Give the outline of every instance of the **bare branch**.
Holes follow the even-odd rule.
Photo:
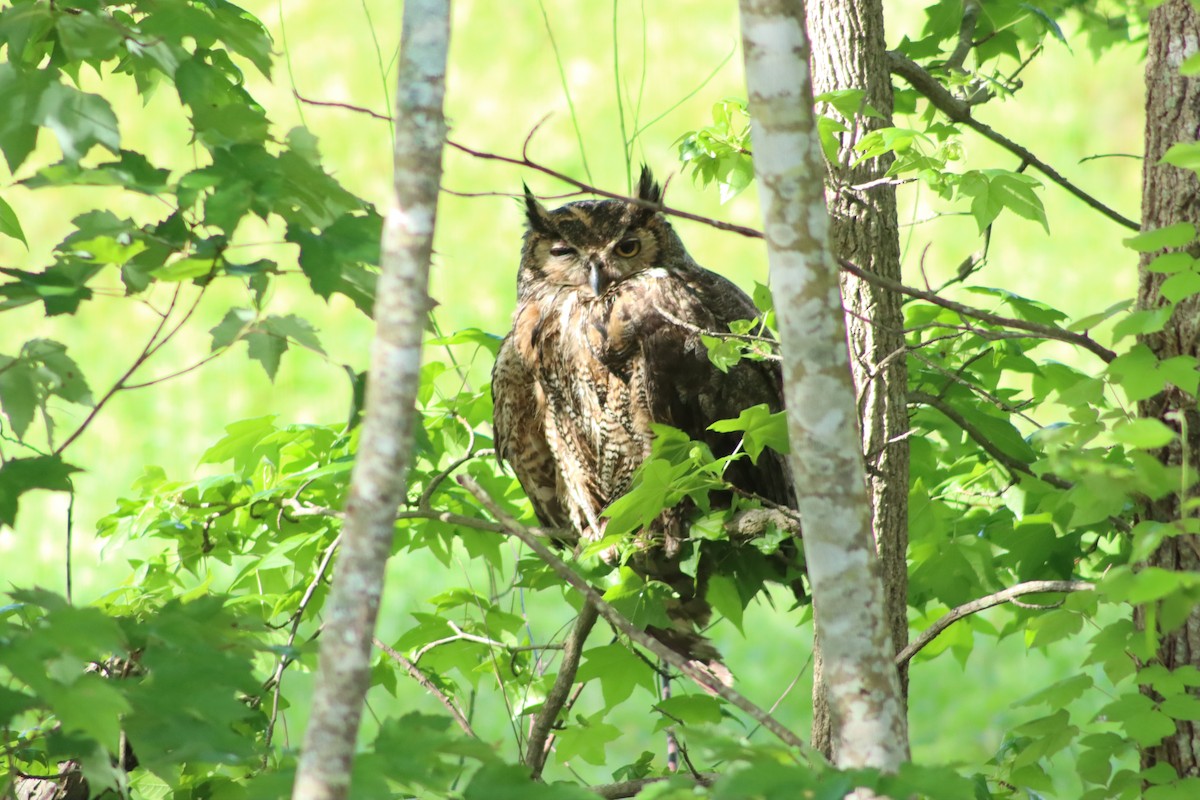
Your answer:
[[[762,238],[762,233],[754,229],[717,220],[648,201],[638,198],[602,190],[524,157],[516,158],[477,150],[447,139],[447,145],[464,153],[480,159],[498,161],[528,168],[546,174],[586,192],[607,198],[619,200],[643,207],[653,209],[668,215],[701,223],[719,229],[737,233],[750,238]]]
[[[602,596],[555,554],[532,532],[517,522],[501,508],[471,476],[463,475],[457,478],[458,482],[470,491],[485,509],[496,518],[506,533],[520,540],[550,567],[558,576],[586,598],[612,626],[637,644],[665,661],[704,688],[742,710],[790,746],[804,748],[804,741],[773,717],[738,692],[722,683],[710,674],[696,667],[686,659],[637,627],[604,600]]]
[[[839,261],[842,269],[867,281],[891,290],[955,311],[961,315],[993,324],[1029,332],[1039,338],[1062,341],[1080,346],[1096,355],[1108,364],[1116,358],[1116,352],[1102,346],[1086,334],[1069,331],[1053,326],[998,315],[943,298],[932,292],[911,287],[867,271],[844,259]]]
[[[1002,135],[988,125],[977,120],[972,116],[970,103],[953,95],[935,78],[917,63],[895,51],[888,51],[889,65],[892,72],[902,77],[915,89],[954,122],[966,125],[981,135],[1013,153],[1042,172],[1045,176],[1094,209],[1127,228],[1136,231],[1140,231],[1140,223],[1130,219],[1109,207],[1071,182],[1025,147]]]
[[[583,646],[598,617],[597,607],[586,601],[566,642],[563,655],[555,681],[533,722],[526,747],[525,763],[534,779],[540,778],[548,752],[548,737],[571,691],[579,665]]]
[[[895,658],[897,665],[904,664],[956,621],[972,614],[1012,601],[1019,596],[1037,593],[1087,591],[1094,589],[1094,584],[1083,581],[1048,581],[1025,582],[957,607],[939,619],[922,633],[901,652]]]
[[[389,115],[383,114],[364,107],[358,106],[343,102],[323,101],[316,100],[303,97],[294,87],[293,93],[297,100],[304,104],[321,107],[329,107],[342,109],[365,115],[377,120],[391,123],[392,119]]]

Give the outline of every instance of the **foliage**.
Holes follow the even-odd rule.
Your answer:
[[[911,766],[897,776],[846,774],[758,735],[731,705],[676,682],[671,698],[660,697],[658,671],[631,642],[594,635],[583,647],[578,699],[558,717],[554,775],[595,782],[660,778],[643,797],[692,797],[699,791],[651,751],[670,729],[689,769],[720,772],[707,794],[721,798],[840,796],[854,784],[929,798],[1067,796],[1053,764],[1069,754],[1084,797],[1191,797],[1195,780],[1138,767],[1137,748],[1160,741],[1180,719],[1197,719],[1200,671],[1167,671],[1153,662],[1155,628],[1136,630],[1129,609],[1141,605],[1163,632],[1178,626],[1200,597],[1200,577],[1134,566],[1167,537],[1196,535],[1192,517],[1169,524],[1138,521],[1139,503],[1192,485],[1193,477],[1154,458],[1181,431],[1132,414],[1131,405],[1172,385],[1195,395],[1200,373],[1193,358],[1158,362],[1136,336],[1161,329],[1176,304],[1200,291],[1195,229],[1175,226],[1128,238],[1129,253],[1160,253],[1149,268],[1169,274],[1160,308],[1134,311],[1128,302],[1073,320],[1051,305],[973,281],[974,263],[955,280],[959,297],[1023,326],[988,321],[922,298],[905,305],[912,416],[910,599],[914,629],[925,629],[950,608],[1028,580],[1070,579],[1094,581],[1095,590],[1009,608],[998,618],[966,617],[921,652],[915,665],[949,654],[965,663],[979,637],[1020,637],[1032,649],[1053,649],[1074,635],[1088,637],[1080,670],[1021,699],[1026,715],[987,764]],[[118,294],[129,309],[152,308],[162,321],[147,342],[114,341],[129,369],[108,385],[60,342],[38,334],[0,357],[0,525],[14,525],[23,495],[33,490],[74,491],[67,448],[118,393],[152,385],[143,371],[206,302],[221,304],[207,351],[171,371],[189,371],[239,347],[272,378],[294,348],[324,351],[315,326],[298,313],[271,306],[278,284],[300,278],[309,293],[371,311],[381,226],[379,213],[339,183],[307,128],[280,132],[247,87],[245,72],[272,73],[275,46],[254,16],[223,0],[56,4],[19,0],[1,9],[0,152],[23,188],[88,187],[154,200],[125,213],[102,203],[78,217],[41,269],[0,268],[0,312],[36,306],[46,318],[69,319],[99,297]],[[201,458],[197,475],[173,476],[151,465],[99,525],[101,536],[132,551],[129,579],[91,605],[75,605],[50,591],[16,588],[0,613],[0,721],[7,795],[19,774],[45,775],[66,759],[79,760],[90,783],[136,797],[278,797],[286,793],[295,759],[278,730],[303,702],[303,674],[311,671],[358,431],[353,408],[349,424],[295,424],[266,416],[232,422]],[[493,333],[472,329],[432,338],[422,378],[417,458],[397,527],[394,555],[445,571],[444,588],[385,641],[373,674],[373,696],[384,699],[414,676],[471,724],[492,713],[508,734],[461,732],[441,706],[386,717],[369,731],[354,772],[358,796],[593,797],[574,782],[533,783],[517,761],[555,675],[557,639],[537,617],[557,618],[579,603],[543,562],[509,546],[454,475],[467,472],[519,522],[536,522],[517,482],[490,457],[491,391],[473,377],[500,343]],[[724,460],[665,427],[633,490],[608,510],[609,537],[582,551],[572,564],[638,624],[661,623],[671,589],[599,557],[684,497],[698,509],[687,565],[695,571],[703,552],[741,561],[737,579],[712,579],[707,598],[722,617],[753,639],[744,618],[776,595],[761,591],[765,563],[787,538],[775,529],[749,542],[732,542],[725,523],[756,500],[719,501],[726,462],[788,447],[780,417],[754,407],[714,428],[743,432],[743,451]],[[1051,230],[1035,177],[1002,167],[959,168],[966,134],[910,90],[901,90],[898,125],[867,137],[852,155],[838,149],[856,116],[874,114],[857,91],[822,96],[821,139],[830,158],[896,155],[890,178],[921,182],[952,208],[967,209],[981,234],[1012,214]],[[963,98],[1011,97],[1021,89],[1016,75],[1047,39],[1064,40],[1065,14],[1095,52],[1138,37],[1142,23],[1137,5],[988,2],[979,19],[970,65],[945,66],[959,37],[962,3],[946,0],[928,6],[923,34],[898,46]],[[746,105],[728,97],[713,104],[713,124],[679,137],[680,159],[725,202],[753,178]],[[140,95],[175,92],[197,155],[192,164],[156,163],[149,151],[126,149],[112,87]],[[759,287],[760,318],[707,338],[714,364],[772,357],[770,293]],[[279,231],[295,260],[239,260],[237,245],[259,222]],[[1080,351],[1064,361],[1060,333],[1099,331],[1118,351],[1108,364]],[[21,220],[38,209],[0,200],[0,235],[27,242]],[[1194,147],[1178,145],[1171,162],[1195,167]],[[41,159],[51,136],[61,159]]]

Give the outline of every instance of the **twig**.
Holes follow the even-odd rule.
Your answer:
[[[953,623],[962,618],[989,608],[1009,602],[1018,596],[1037,593],[1086,591],[1094,589],[1094,584],[1083,581],[1048,581],[1025,582],[957,607],[936,621],[898,654],[895,659],[895,663],[900,666],[906,663],[918,652],[930,643]]]
[[[342,102],[324,101],[315,100],[303,97],[298,90],[293,88],[293,95],[302,103],[315,106],[339,108],[366,115],[372,118],[389,123],[393,121],[392,116],[379,113],[367,108]]]
[[[525,762],[535,780],[541,776],[548,753],[547,740],[573,685],[580,661],[583,645],[598,618],[597,607],[585,601],[574,626],[567,639],[559,669],[553,685],[532,724],[526,747]]]
[[[447,139],[446,145],[479,159],[498,161],[532,169],[553,177],[586,192],[611,199],[615,199],[658,211],[668,215],[701,223],[719,229],[737,233],[750,238],[763,238],[763,234],[755,229],[717,220],[641,199],[603,190],[583,182],[524,157],[518,158],[477,150]]]
[[[704,688],[742,710],[774,734],[788,746],[804,749],[806,743],[777,720],[738,692],[722,683],[709,673],[699,669],[681,655],[645,633],[604,600],[602,596],[545,545],[538,536],[518,523],[493,500],[471,476],[462,475],[457,478],[458,482],[470,491],[487,511],[496,518],[506,533],[520,540],[528,547],[562,579],[598,608],[599,613],[615,628],[640,646],[662,659]]]
[[[1116,358],[1116,353],[1102,346],[1086,334],[1069,331],[1053,326],[1002,316],[943,298],[932,292],[910,287],[874,273],[867,271],[844,259],[839,259],[840,267],[850,273],[881,287],[955,311],[961,315],[997,325],[1029,332],[1040,338],[1062,341],[1080,346],[1096,355],[1108,364]]]
[[[1140,223],[1130,219],[1109,207],[1071,182],[1023,146],[1004,136],[988,125],[979,121],[972,116],[970,103],[953,95],[935,78],[917,63],[895,51],[887,51],[890,72],[902,77],[952,121],[966,125],[981,135],[1013,153],[1036,168],[1052,181],[1056,183],[1089,206],[1125,227],[1140,232]]]
[[[474,430],[469,430],[472,442],[468,447],[466,454],[452,462],[445,468],[430,479],[418,500],[417,507],[422,509],[430,507],[430,502],[434,493],[444,480],[454,471],[473,458],[494,455],[496,451],[492,448],[474,450]]]
[[[297,610],[293,616],[291,629],[285,646],[291,648],[295,642],[304,612],[321,582],[341,541],[340,533],[327,547],[315,573],[298,605]],[[272,690],[272,709],[264,740],[264,761],[268,755],[275,725],[278,718],[282,676],[286,668],[295,660],[286,654],[282,655],[275,671],[264,687]]]
[[[908,398],[910,402],[926,405],[937,410],[961,429],[997,462],[1006,467],[1010,472],[1023,474],[1037,478],[1059,489],[1069,489],[1073,486],[1071,482],[1049,473],[1038,475],[1033,472],[1027,464],[1006,453],[954,408],[942,399],[928,393],[917,391],[909,391]]]
[[[383,643],[379,638],[373,638],[373,645],[383,652],[402,666],[414,680],[431,694],[448,710],[460,728],[469,736],[473,738],[478,738],[464,714],[453,700],[441,690],[420,670],[418,666],[396,650]]]

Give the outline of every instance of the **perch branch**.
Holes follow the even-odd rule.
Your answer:
[[[1116,357],[1116,353],[1101,345],[1086,334],[1069,331],[1053,326],[1002,316],[943,298],[932,292],[910,287],[890,279],[865,270],[847,260],[838,259],[842,269],[866,281],[890,290],[952,310],[961,315],[993,324],[1026,331],[1037,337],[1065,342],[1079,346],[1093,353],[1107,363],[1111,363]]]
[[[532,725],[526,748],[525,765],[531,769],[531,777],[538,779],[542,772],[548,752],[547,741],[554,724],[570,693],[579,666],[583,645],[599,617],[596,606],[589,602],[585,602],[573,628],[567,639],[559,669],[554,683]]]
[[[798,748],[805,748],[804,741],[773,717],[738,692],[724,685],[713,676],[693,666],[684,657],[667,647],[638,628],[603,599],[601,595],[544,544],[535,534],[518,523],[502,509],[493,500],[472,477],[464,475],[457,479],[503,527],[506,533],[520,540],[548,565],[562,579],[598,608],[600,615],[615,628],[640,646],[662,659],[704,688],[742,710],[770,731],[786,744]]]
[[[1094,584],[1083,581],[1048,581],[1025,582],[957,607],[939,619],[922,633],[896,656],[895,662],[898,666],[906,663],[918,652],[930,643],[953,623],[969,615],[1009,602],[1022,595],[1038,593],[1086,591],[1094,589]]]
[[[1135,231],[1140,231],[1140,223],[1128,218],[1106,205],[1071,182],[1025,147],[1004,136],[988,125],[979,121],[972,116],[970,103],[953,95],[935,78],[920,65],[896,51],[887,51],[890,72],[902,77],[934,106],[954,122],[964,124],[984,137],[1016,155],[1086,204],[1121,225]]]

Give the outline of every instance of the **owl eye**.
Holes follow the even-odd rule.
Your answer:
[[[575,249],[569,246],[562,244],[556,244],[551,247],[549,252],[552,256],[559,257],[567,256],[576,253]]]
[[[631,258],[639,253],[641,248],[641,243],[639,239],[635,238],[629,238],[618,242],[614,249],[615,254],[623,258]]]

